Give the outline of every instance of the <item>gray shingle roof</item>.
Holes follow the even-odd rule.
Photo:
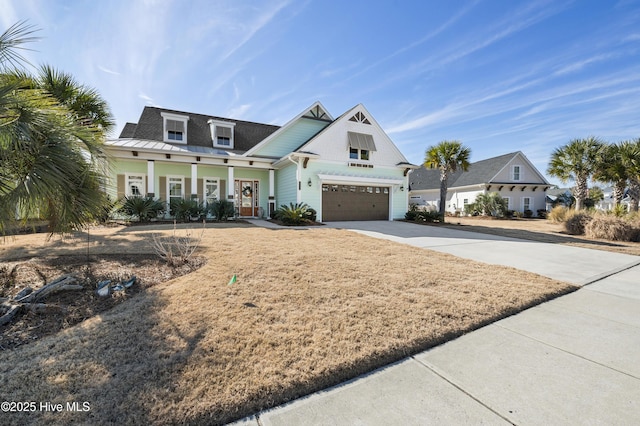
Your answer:
[[[199,114],[191,113],[155,107],[146,106],[143,111],[137,124],[127,122],[119,138],[132,138],[140,140],[146,140],[163,142],[163,119],[161,112],[190,116],[187,126],[187,146],[192,147],[198,146],[212,149],[212,140],[208,120],[234,123],[234,149],[230,152],[244,153],[280,128],[278,126]]]
[[[134,136],[137,125],[136,123],[132,123],[128,122],[129,123],[126,123],[119,137],[120,138],[133,138]]]

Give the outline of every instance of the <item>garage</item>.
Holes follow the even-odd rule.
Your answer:
[[[389,187],[377,186],[367,186],[336,184],[322,184],[322,221],[332,221],[389,220]]]

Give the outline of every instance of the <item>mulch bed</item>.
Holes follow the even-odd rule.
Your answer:
[[[12,299],[19,291],[28,286],[36,290],[45,284],[64,274],[73,274],[83,286],[83,290],[62,292],[51,295],[43,302],[59,308],[51,310],[45,313],[23,312],[14,317],[12,322],[0,327],[0,350],[12,349],[65,329],[108,310],[154,285],[191,272],[203,265],[205,261],[204,257],[192,258],[189,264],[176,268],[170,267],[156,255],[148,254],[128,254],[108,255],[90,256],[92,257],[74,255],[70,256],[55,256],[0,262],[0,298]],[[125,291],[116,292],[106,297],[101,297],[96,294],[96,286],[99,281],[110,279],[114,282],[129,279],[134,274],[137,278],[136,283]]]

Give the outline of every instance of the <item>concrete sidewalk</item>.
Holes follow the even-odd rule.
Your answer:
[[[586,286],[578,291],[497,322],[442,345],[354,380],[245,419],[238,423],[266,425],[337,425],[514,424],[523,425],[592,424],[640,425],[640,322],[640,257],[598,251],[398,222],[343,222],[329,225],[377,237],[490,263],[510,266]]]

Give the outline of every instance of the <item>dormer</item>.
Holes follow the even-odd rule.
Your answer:
[[[163,117],[163,142],[186,144],[187,142],[187,125],[189,118],[189,116],[170,113],[165,112],[161,112],[161,116]]]
[[[235,123],[224,121],[218,121],[211,119],[207,121],[210,127],[211,136],[213,143],[213,147],[227,149],[234,149],[234,131]]]

